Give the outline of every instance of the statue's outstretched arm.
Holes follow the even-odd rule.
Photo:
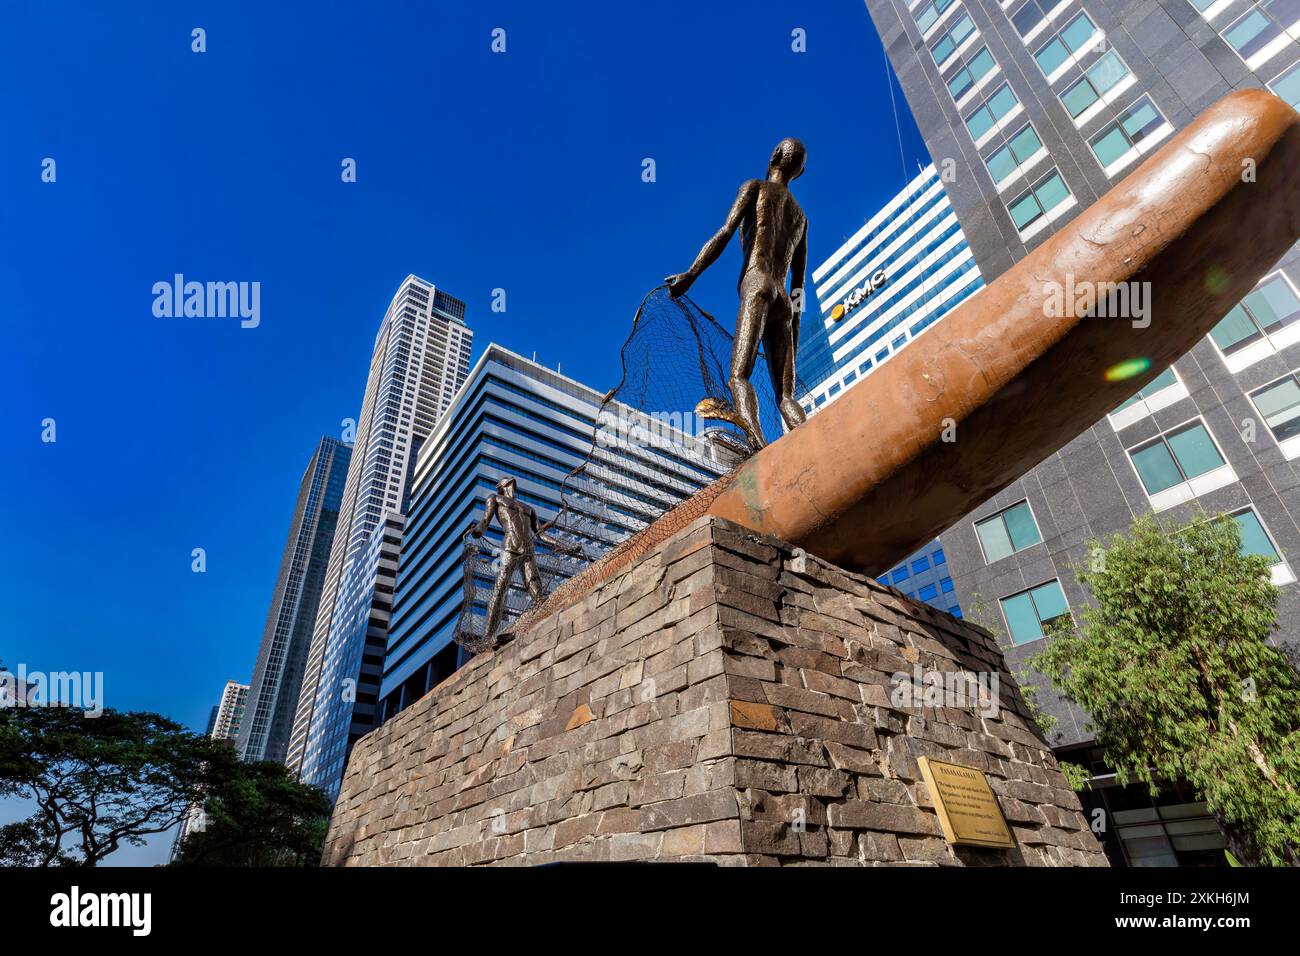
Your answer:
[[[684,294],[690,286],[721,254],[752,205],[760,183],[752,179],[741,186],[723,225],[716,234],[705,243],[692,265],[686,272],[666,277],[670,293],[674,297]]]
[[[535,542],[546,546],[555,552],[568,555],[579,556],[584,554],[580,546],[562,541],[551,536],[549,532],[559,521],[564,512],[563,507],[553,518],[539,526],[535,512],[531,517]]]
[[[477,538],[482,536],[490,525],[491,521],[496,515],[498,506],[496,495],[490,495],[487,500],[484,513],[480,521],[471,526],[470,532],[473,537]]]

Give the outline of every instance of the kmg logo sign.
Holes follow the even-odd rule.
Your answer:
[[[883,270],[877,270],[863,285],[852,291],[844,301],[835,305],[831,311],[831,320],[836,323],[845,317],[863,301],[884,285],[887,281],[887,277]]]

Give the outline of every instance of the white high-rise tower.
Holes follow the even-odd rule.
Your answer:
[[[468,376],[472,334],[464,322],[465,303],[410,274],[394,296],[377,334],[338,520],[289,745],[287,764],[305,781],[335,794],[351,743],[372,726],[382,669],[409,473],[420,446]]]

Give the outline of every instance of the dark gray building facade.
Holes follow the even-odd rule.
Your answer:
[[[351,446],[329,436],[322,438],[303,475],[263,635],[236,746],[246,760],[284,762],[302,683],[305,662],[311,640],[351,454]]]
[[[1246,87],[1269,88],[1294,105],[1300,101],[1300,0],[1006,0],[866,0],[869,11],[982,272],[990,282],[1117,183],[1172,134],[1225,94]],[[1190,521],[1199,510],[1233,515],[1247,548],[1274,558],[1273,579],[1281,588],[1277,642],[1297,660],[1299,594],[1291,561],[1300,561],[1300,334],[1300,250],[1294,247],[1202,342],[1141,392],[940,536],[963,609],[1002,631],[1011,667],[1020,667],[1042,647],[1044,623],[1088,601],[1071,568],[1090,560],[1090,542],[1124,530],[1142,513],[1154,511],[1175,521]],[[1061,755],[1093,768],[1100,786],[1096,800],[1115,824],[1105,835],[1114,861],[1136,864],[1220,863],[1222,841],[1198,812],[1195,796],[1173,787],[1157,801],[1108,784],[1106,768],[1096,763],[1086,718],[1039,684],[1040,707],[1057,718],[1053,743]]]

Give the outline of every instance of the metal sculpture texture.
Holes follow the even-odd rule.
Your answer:
[[[665,278],[672,297],[682,296],[699,276],[721,255],[738,227],[741,232],[743,262],[738,287],[740,301],[730,369],[729,385],[732,397],[732,416],[713,410],[709,416],[732,421],[744,430],[755,449],[766,444],[758,418],[758,401],[750,381],[762,344],[782,418],[787,431],[804,422],[804,411],[795,397],[795,365],[807,256],[807,218],[789,190],[789,184],[804,172],[807,151],[798,139],[786,138],[776,146],[769,161],[766,180],[749,180],[741,186],[721,229],[705,243],[688,271]],[[791,292],[786,291],[787,274],[791,279]]]
[[[581,553],[579,548],[552,538],[546,533],[554,526],[555,521],[539,526],[535,509],[516,497],[516,479],[511,475],[498,480],[495,493],[488,497],[483,517],[467,529],[467,535],[480,540],[496,518],[504,535],[497,560],[495,581],[489,598],[483,633],[478,634],[475,628],[468,626],[464,612],[456,637],[457,642],[473,652],[498,646],[510,638],[501,626],[515,572],[520,571],[532,605],[540,604],[545,597],[547,589],[537,561],[536,546],[539,542],[561,554],[575,555]],[[466,611],[472,616],[472,599],[475,593],[473,578],[474,563],[468,553],[465,560],[466,582]]]

